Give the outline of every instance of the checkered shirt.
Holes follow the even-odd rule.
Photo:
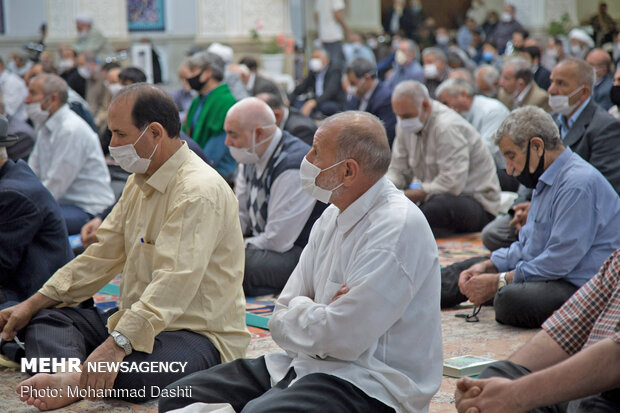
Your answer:
[[[620,342],[620,249],[614,252],[606,261],[601,268],[598,274],[576,292],[563,306],[544,322],[542,327],[568,354],[572,355],[584,348],[594,344],[606,338],[610,338],[616,342]]]

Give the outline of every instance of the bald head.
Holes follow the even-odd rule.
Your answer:
[[[228,110],[224,124],[224,129],[226,133],[226,137],[225,144],[230,147],[241,148],[249,148],[261,157],[268,147],[267,141],[273,137],[277,129],[275,116],[271,108],[263,101],[255,97],[248,97],[238,102]]]
[[[587,63],[593,66],[596,72],[597,77],[598,81],[611,72],[611,65],[612,61],[609,53],[602,49],[598,48],[590,51],[586,58]]]
[[[270,107],[263,101],[255,97],[248,97],[238,102],[230,108],[226,116],[226,119],[233,119],[239,122],[239,125],[244,129],[252,129],[258,127],[273,125],[275,124],[275,117]]]

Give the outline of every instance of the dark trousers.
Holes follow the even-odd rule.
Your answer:
[[[243,285],[245,295],[253,297],[263,295],[280,293],[298,262],[303,248],[298,246],[294,246],[288,251],[282,253],[254,248],[251,245],[245,248],[245,267]]]
[[[538,328],[551,314],[565,303],[578,288],[569,282],[562,280],[531,282],[509,284],[498,290],[493,300],[496,321],[503,324],[526,328]],[[441,308],[450,308],[468,299],[460,291],[458,285],[459,274],[478,262],[488,259],[488,257],[475,257],[446,267],[441,270],[442,281],[441,298]]]
[[[61,213],[65,221],[69,235],[79,234],[83,225],[93,218],[93,215],[86,212],[81,208],[74,205],[60,205]]]
[[[232,362],[213,367],[206,371],[197,372],[170,385],[168,389],[192,387],[191,397],[181,398],[159,398],[159,411],[163,412],[184,407],[193,403],[230,403],[236,412],[260,413],[265,412],[332,412],[336,413],[349,412],[395,412],[392,408],[369,396],[351,383],[331,375],[320,373],[311,374],[303,377],[290,386],[291,381],[296,377],[294,370],[290,370],[284,379],[272,387],[263,357],[255,359],[238,359]]]
[[[83,363],[90,354],[110,336],[106,325],[108,317],[116,311],[112,310],[104,313],[92,306],[91,308],[65,308],[40,310],[25,329],[26,358],[52,357],[79,358]],[[184,330],[163,332],[156,336],[152,353],[134,351],[123,360],[130,363],[151,362],[187,362],[184,372],[147,373],[135,372],[119,372],[114,384],[115,389],[140,389],[146,387],[146,398],[127,398],[128,401],[141,402],[150,399],[151,386],[156,386],[161,389],[173,382],[193,372],[203,370],[220,363],[220,354],[208,339],[202,335]]]
[[[509,214],[499,216],[485,226],[482,231],[481,238],[483,243],[491,252],[501,248],[507,248],[519,238],[515,232],[515,228],[508,224],[513,217]]]
[[[565,402],[545,407],[540,407],[530,411],[530,413],[610,413],[620,412],[620,390],[616,389],[602,394],[587,397],[569,402]],[[531,373],[527,368],[506,360],[494,363],[486,368],[479,376],[479,378],[501,377],[515,380]]]
[[[477,232],[482,230],[482,228],[494,218],[493,215],[484,210],[481,204],[472,197],[464,195],[455,196],[448,194],[439,194],[433,196],[429,199],[421,204],[420,207],[430,225],[435,237],[442,237],[457,233]]]
[[[331,66],[339,69],[343,72],[345,65],[345,58],[342,46],[343,45],[342,41],[337,41],[333,42],[323,42],[322,44],[329,57]]]

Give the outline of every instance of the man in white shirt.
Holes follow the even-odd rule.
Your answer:
[[[343,70],[345,63],[343,49],[343,45],[344,33],[348,37],[352,34],[344,19],[343,13],[345,8],[345,4],[344,0],[317,0],[315,4],[315,21],[317,25],[319,39],[322,43],[322,47],[326,50],[333,67]]]
[[[510,113],[506,107],[499,100],[481,95],[476,95],[473,86],[467,81],[460,79],[447,79],[437,88],[436,93],[439,101],[463,116],[480,134],[483,141],[492,155],[496,165],[498,176],[502,190],[516,192],[519,183],[505,172],[505,160],[494,141],[495,133],[501,123]]]
[[[390,161],[390,151],[385,130],[376,116],[363,112],[345,112],[328,118],[316,133],[312,149],[304,159],[300,171],[304,188],[316,198],[333,202],[314,225],[306,249],[277,302],[269,327],[275,342],[287,352],[269,355],[253,360],[243,359],[191,375],[174,383],[169,388],[192,385],[191,398],[160,398],[160,411],[167,411],[200,402],[229,404],[226,411],[243,411],[427,412],[432,395],[438,390],[441,381],[442,353],[439,301],[440,280],[437,247],[423,213],[384,177]]]
[[[25,111],[24,100],[28,94],[28,89],[25,82],[20,76],[5,69],[5,65],[1,57],[0,60],[0,92],[4,96],[5,114],[10,121],[13,118],[24,121],[28,118]]]
[[[243,287],[246,295],[253,296],[280,293],[298,262],[302,251],[307,242],[312,226],[325,207],[305,193],[299,184],[299,166],[310,147],[302,141],[277,127],[274,113],[268,105],[258,98],[251,97],[241,100],[230,108],[225,119],[226,143],[232,155],[239,164],[239,170],[236,178],[235,189],[239,204],[239,213],[242,230],[245,236],[245,267]]]
[[[419,204],[437,238],[455,233],[480,231],[498,212],[500,197],[500,188],[494,161],[489,151],[482,141],[479,133],[464,119],[451,109],[439,102],[431,99],[425,86],[417,81],[407,81],[399,84],[392,94],[392,106],[397,118],[396,136],[392,149],[392,159],[387,176],[413,202]]]
[[[114,202],[114,195],[110,185],[110,178],[98,137],[86,122],[71,110],[67,103],[68,91],[66,82],[58,76],[45,73],[30,80],[28,95],[25,100],[29,117],[35,125],[37,133],[37,139],[28,164],[59,203],[70,235],[79,233],[82,226],[95,215],[101,212]]]

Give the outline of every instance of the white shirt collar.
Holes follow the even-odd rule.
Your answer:
[[[530,82],[522,92],[518,95],[516,99],[515,98],[516,103],[520,105],[521,103],[524,99],[527,94],[531,90],[532,86],[532,82]]]
[[[253,90],[255,83],[256,78],[256,74],[254,72],[250,72],[250,77],[246,86],[246,90],[251,91]]]

